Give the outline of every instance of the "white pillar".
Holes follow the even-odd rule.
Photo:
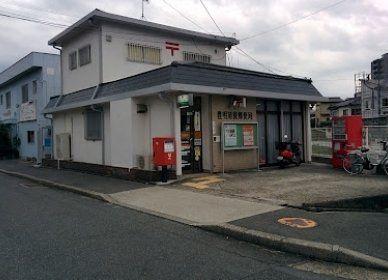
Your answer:
[[[307,101],[305,104],[305,115],[304,113],[305,119],[305,143],[305,158],[308,163],[311,163],[312,159],[312,141],[311,128],[310,115],[309,104]]]
[[[173,105],[171,109],[172,111],[173,122],[172,125],[173,130],[173,134],[175,138],[176,148],[176,173],[177,177],[182,175],[181,144],[181,114],[180,110],[177,106],[176,98],[173,94],[172,98],[173,98],[172,106]]]

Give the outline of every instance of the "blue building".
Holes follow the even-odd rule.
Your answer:
[[[11,130],[13,141],[19,151],[19,154],[22,159],[30,159],[40,162],[42,158],[49,158],[52,154],[51,120],[43,115],[42,111],[52,96],[60,94],[61,89],[60,59],[59,55],[46,53],[32,52],[15,63],[0,73],[0,122],[9,126]]]

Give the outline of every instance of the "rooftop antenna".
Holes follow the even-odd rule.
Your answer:
[[[144,2],[149,3],[149,0],[142,0],[142,14],[141,19],[144,20],[145,20],[144,11]]]

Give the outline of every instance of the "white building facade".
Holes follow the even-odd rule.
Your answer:
[[[306,162],[311,156],[308,150],[309,127],[308,104],[323,99],[309,80],[299,79],[226,67],[226,52],[239,42],[235,39],[200,33],[119,16],[95,10],[51,40],[48,44],[61,48],[62,81],[63,94],[51,100],[45,111],[53,116],[54,138],[54,158],[66,161],[134,170],[154,170],[152,141],[154,137],[168,136],[174,138],[176,143],[176,159],[175,174],[180,176],[185,168],[195,172],[205,171],[218,172],[225,167],[227,170],[253,168],[258,165],[256,152],[248,150],[232,151],[222,159],[221,169],[220,142],[221,124],[226,121],[257,123],[259,115],[264,117],[262,128],[272,127],[270,121],[277,125],[276,141],[293,135],[303,142]],[[272,141],[262,152],[263,161],[270,163],[275,154]],[[189,108],[180,108],[177,103],[177,96],[188,95],[193,99]],[[231,105],[231,100],[244,100],[243,107]],[[267,104],[263,110],[257,111],[258,104]],[[268,124],[264,124],[268,114]]]

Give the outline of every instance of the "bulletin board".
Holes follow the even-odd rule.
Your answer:
[[[257,156],[257,170],[260,171],[259,161],[260,155],[259,156],[258,134],[259,136],[258,123],[256,122],[223,122],[221,126],[221,142],[222,158],[222,162],[223,174],[224,172],[224,166],[225,152],[232,150],[238,150],[255,149]]]
[[[227,150],[250,149],[258,149],[258,123],[254,122],[244,122],[238,123],[234,122],[228,123],[224,122],[226,123],[222,123],[222,146],[223,150]]]

